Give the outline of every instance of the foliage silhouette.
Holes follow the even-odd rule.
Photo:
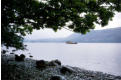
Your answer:
[[[55,31],[57,31],[59,29],[66,28],[79,33],[86,34],[87,31],[88,33],[90,29],[94,29],[95,27],[95,23],[99,24],[102,26],[103,26],[107,25],[109,20],[111,20],[114,15],[115,11],[120,12],[121,10],[121,0],[45,0],[45,2],[43,2],[43,0],[38,1],[36,0],[2,0],[1,9],[1,19],[2,17],[1,25],[2,29],[1,34],[2,40],[1,38],[2,45],[6,46],[7,48],[12,47],[17,48],[15,49],[20,49],[24,50],[25,49],[25,45],[23,43],[23,37],[27,35],[25,34],[31,34],[33,30],[33,29],[37,29],[37,30],[45,28],[51,28]],[[69,25],[65,27],[65,26],[67,22],[71,22],[70,25]]]

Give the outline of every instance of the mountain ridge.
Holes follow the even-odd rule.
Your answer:
[[[68,39],[72,40],[70,41],[79,42],[104,42],[109,43],[107,42],[111,43],[110,42],[112,43],[117,42],[115,43],[121,42],[121,27],[117,28],[113,28],[101,30],[93,30],[85,35],[80,34],[76,33],[73,34],[68,37]]]
[[[51,38],[45,39],[31,40],[27,40],[24,42],[64,42],[69,41],[81,43],[121,43],[121,27],[117,27],[119,28],[114,28],[99,30],[92,30],[86,34],[85,35],[78,33],[74,33],[69,36],[65,38],[57,38],[55,39]]]

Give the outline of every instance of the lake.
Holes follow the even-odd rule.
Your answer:
[[[47,61],[58,59],[62,62],[63,65],[69,65],[74,67],[78,67],[89,70],[97,71],[101,71],[103,72],[112,74],[117,75],[121,75],[121,43],[84,43],[74,44],[58,43],[26,43],[28,46],[29,51],[26,53],[30,53],[29,52],[35,57],[32,58],[40,60],[40,59],[49,60]],[[20,51],[19,53],[21,53]]]

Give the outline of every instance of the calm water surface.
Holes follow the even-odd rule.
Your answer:
[[[63,63],[61,64],[67,65],[74,66],[90,70],[106,72],[107,73],[118,75],[121,75],[121,43],[84,43],[74,44],[58,43],[26,43],[28,46],[29,51],[34,57],[32,58],[37,59],[42,59],[50,61],[51,60],[58,59]]]

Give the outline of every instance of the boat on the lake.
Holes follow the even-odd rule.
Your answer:
[[[68,44],[77,44],[77,42],[67,41],[65,42]]]

